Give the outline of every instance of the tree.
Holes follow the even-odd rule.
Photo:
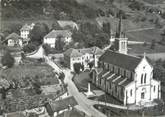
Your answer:
[[[35,113],[29,113],[29,116],[27,117],[39,117],[39,115]]]
[[[37,94],[41,94],[42,90],[41,89],[41,84],[35,81],[36,82],[32,82],[33,89],[34,89]]]
[[[3,66],[8,66],[6,67],[11,68],[14,64],[15,60],[11,55],[9,51],[7,51],[4,55],[1,60],[1,62]]]
[[[162,65],[156,64],[154,67],[154,71],[153,72],[154,78],[156,78],[162,82],[164,83],[165,81],[165,70]]]
[[[65,76],[65,74],[63,72],[59,74],[59,78],[63,83]]]
[[[46,55],[48,55],[51,51],[52,50],[50,46],[48,44],[44,44],[43,47]]]
[[[162,18],[165,19],[165,13],[164,11],[161,15]]]
[[[43,38],[49,31],[49,29],[47,25],[48,24],[42,23],[36,23],[34,27],[31,31],[29,35],[29,37],[30,37],[32,42],[35,42],[39,44],[42,44]]]
[[[94,65],[94,61],[88,63],[90,70],[91,70]]]
[[[73,64],[74,70],[78,75],[80,73],[81,65],[82,67],[81,63],[75,63]]]
[[[26,53],[30,53],[36,50],[37,48],[35,43],[29,43],[29,44],[23,47],[23,51]]]
[[[51,31],[52,30],[61,30],[62,29],[58,23],[56,22],[55,21],[52,25]]]
[[[0,90],[0,92],[2,95],[2,99],[6,99],[6,90],[3,86]]]
[[[81,70],[84,71],[84,66],[85,65],[81,64]]]
[[[63,50],[65,44],[63,39],[64,39],[62,35],[58,35],[60,36],[57,36],[57,41],[56,39],[55,46],[56,50],[61,51]]]
[[[154,49],[155,47],[155,42],[156,44],[155,40],[152,40],[151,45],[151,47],[149,48]]]
[[[109,35],[110,37],[111,31],[111,24],[109,23],[103,23],[103,31]]]
[[[108,34],[104,33],[100,33],[96,35],[95,35],[94,39],[95,37],[95,46],[100,47],[98,48],[103,48],[104,46],[109,44],[109,38]]]

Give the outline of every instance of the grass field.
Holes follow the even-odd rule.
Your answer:
[[[91,82],[91,78],[89,76],[89,72],[84,72],[80,73],[80,74],[75,76],[74,78],[74,82],[79,90],[80,91],[87,91],[89,81],[90,82]],[[91,90],[93,90],[98,89],[93,85],[91,83]]]
[[[19,82],[22,87],[26,87],[26,83],[31,79],[35,81],[36,80],[42,84],[40,85],[57,84],[59,83],[58,80],[55,75],[52,68],[45,64],[46,65],[35,65],[29,64],[31,65],[23,65],[15,66],[11,68],[4,70],[2,69],[0,72],[1,75],[5,76],[5,77],[8,81],[12,81],[15,80]]]
[[[16,20],[12,19],[14,20],[3,20],[1,21],[2,25],[2,31],[7,30],[5,29],[10,29],[11,26],[17,24],[21,25],[34,23],[38,23],[38,22],[42,23],[46,23],[49,27],[50,29],[52,25],[56,20],[54,19],[41,19],[39,20],[33,19],[19,20],[20,19]]]
[[[147,30],[144,30],[140,31],[130,32],[126,33],[126,34],[128,38],[128,40],[135,41],[152,42],[152,40],[154,40],[158,42],[159,41],[162,39],[161,35],[161,31],[158,29],[151,29]]]
[[[66,111],[59,115],[56,116],[58,117],[84,117],[85,113],[79,111],[75,109],[74,109],[70,111]],[[85,117],[86,117],[86,116],[85,115]]]
[[[165,53],[165,46],[159,44],[155,44],[155,48],[153,49],[151,49],[151,44],[146,45],[146,46],[138,44],[136,45],[129,45],[128,48],[128,53],[133,54],[143,54],[144,52],[147,53]]]
[[[150,4],[162,4],[164,1],[165,0],[142,0]]]
[[[127,110],[129,111],[126,110],[118,109],[110,107],[109,107],[98,105],[93,106],[100,111],[107,115],[109,115],[113,117],[142,117],[144,114],[144,117],[150,117],[162,115],[165,113],[163,112],[162,112],[160,108],[161,106],[152,107],[148,108],[145,108],[141,110],[131,111]]]

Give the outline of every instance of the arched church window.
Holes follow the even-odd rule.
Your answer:
[[[143,84],[143,73],[141,76],[141,84]]]
[[[146,83],[146,78],[147,74],[145,73],[144,79],[144,83]]]

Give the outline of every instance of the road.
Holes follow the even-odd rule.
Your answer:
[[[65,81],[68,85],[68,89],[69,95],[70,93],[73,97],[74,95],[74,97],[82,109],[88,116],[99,117],[106,117],[105,115],[97,110],[92,106],[93,104],[86,98],[84,94],[80,93],[75,85],[72,80],[73,75],[70,73],[70,70],[63,70],[63,71],[67,77],[66,76],[64,83]]]

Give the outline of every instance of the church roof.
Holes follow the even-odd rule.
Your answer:
[[[108,50],[100,57],[100,61],[102,61],[116,66],[132,71],[134,71],[138,64],[140,63],[141,59],[141,58],[136,57],[128,55],[115,52],[111,51],[112,50]]]

